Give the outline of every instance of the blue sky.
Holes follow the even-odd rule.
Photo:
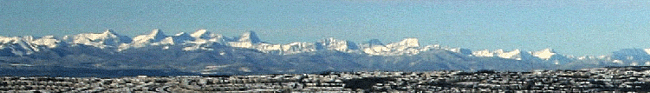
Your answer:
[[[533,51],[551,47],[560,53],[580,56],[585,55],[604,55],[623,48],[650,48],[650,1],[644,0],[434,0],[430,1],[406,0],[286,0],[279,1],[272,0],[0,0],[0,36],[19,36],[32,35],[36,36],[51,35],[59,36],[82,33],[98,33],[110,28],[123,35],[132,36],[147,33],[153,29],[162,29],[168,36],[181,32],[193,32],[199,29],[203,29],[228,36],[236,36],[246,31],[256,31],[262,40],[274,43],[311,42],[330,37],[355,41],[359,43],[372,39],[378,39],[385,43],[395,42],[408,37],[420,38],[420,44],[440,44],[444,46],[468,48],[474,50],[491,49],[503,49],[507,50],[518,49]]]

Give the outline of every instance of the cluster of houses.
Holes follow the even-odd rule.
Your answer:
[[[650,67],[607,67],[605,68],[597,68],[574,70],[537,70],[529,72],[504,72],[484,70],[474,72],[452,71],[406,72],[387,72],[383,71],[361,72],[330,72],[319,74],[286,74],[264,75],[245,75],[223,76],[189,76],[155,77],[140,76],[136,77],[108,78],[80,77],[0,77],[0,91],[13,92],[135,92],[272,92],[356,92],[517,92],[635,92],[650,92]]]

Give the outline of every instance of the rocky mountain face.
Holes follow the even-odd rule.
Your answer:
[[[162,30],[156,29],[147,34],[136,36],[132,38],[118,34],[111,30],[107,30],[101,33],[87,33],[65,36],[61,38],[51,36],[35,37],[31,36],[13,37],[6,37],[0,36],[0,69],[23,70],[39,70],[39,68],[75,68],[109,70],[150,70],[177,71],[185,73],[220,74],[286,73],[305,73],[325,71],[348,71],[371,70],[406,71],[451,70],[479,70],[486,69],[508,71],[526,71],[536,69],[579,69],[585,67],[624,66],[630,65],[635,66],[650,65],[650,49],[624,49],[605,56],[584,56],[576,57],[569,55],[562,55],[549,48],[536,51],[524,51],[518,49],[507,51],[501,49],[492,51],[488,50],[473,51],[462,48],[453,48],[436,45],[420,45],[419,40],[415,38],[406,38],[398,42],[389,43],[385,44],[376,39],[360,43],[332,38],[322,39],[312,43],[308,42],[296,42],[285,44],[275,44],[267,43],[260,39],[255,32],[250,31],[236,37],[227,37],[204,30],[198,30],[189,34],[184,32],[173,35],[166,35]]]

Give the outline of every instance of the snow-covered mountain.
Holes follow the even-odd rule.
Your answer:
[[[38,46],[44,46],[48,48],[54,48],[60,46],[64,46],[68,43],[62,42],[62,40],[58,39],[55,37],[51,35],[47,35],[49,36],[46,36],[36,39],[32,41],[32,44],[34,44]]]
[[[497,49],[499,50],[492,51],[486,50],[476,51],[472,52],[473,55],[479,57],[497,57],[506,59],[523,60],[530,60],[533,56],[530,52],[524,51],[520,51],[522,50],[517,49],[510,51],[505,51],[502,49]]]
[[[315,42],[296,42],[284,44],[277,44],[267,43],[260,39],[255,32],[251,31],[246,32],[239,36],[233,37],[228,37],[202,29],[189,33],[182,32],[174,35],[167,35],[161,30],[155,29],[150,32],[142,35],[138,35],[132,38],[121,35],[112,30],[107,30],[100,33],[85,33],[73,35],[67,35],[61,38],[53,36],[47,36],[34,38],[33,36],[11,37],[6,37],[0,36],[0,50],[11,54],[2,54],[5,55],[13,55],[22,56],[27,55],[44,50],[60,47],[89,46],[110,51],[118,52],[130,49],[135,49],[149,47],[161,47],[164,49],[169,49],[169,47],[179,47],[184,51],[212,51],[220,47],[227,47],[251,49],[266,53],[282,55],[288,55],[313,52],[318,51],[336,51],[346,53],[361,54],[375,56],[399,56],[404,55],[408,56],[417,55],[423,52],[432,51],[446,51],[464,56],[480,58],[498,58],[523,61],[548,62],[555,64],[566,64],[576,60],[603,60],[620,62],[629,61],[639,62],[650,60],[650,49],[626,49],[615,52],[611,55],[603,57],[594,57],[590,56],[576,57],[569,55],[562,55],[550,48],[544,49],[537,51],[525,51],[518,49],[507,51],[500,49],[491,51],[487,50],[472,51],[468,49],[445,47],[438,45],[428,45],[422,46],[417,38],[406,38],[400,41],[391,43],[384,44],[380,40],[374,39],[364,42],[358,44],[352,41],[329,38],[322,39]]]
[[[502,49],[498,49],[493,51],[485,50],[476,51],[472,52],[472,55],[478,57],[495,57],[507,59],[522,60],[532,60],[545,61],[552,62],[555,64],[563,64],[572,61],[572,59],[570,59],[564,55],[556,53],[553,49],[549,48],[548,48],[537,51],[524,51],[517,49],[510,51],[505,51]]]
[[[361,45],[363,53],[365,53],[371,55],[382,55],[386,56],[403,55],[414,55],[419,53],[420,52],[424,51],[428,51],[430,47],[420,47],[420,45],[418,39],[414,38],[407,38],[398,42],[392,43],[387,44],[385,45],[378,40],[376,39],[371,40]]]
[[[548,60],[555,56],[557,56],[557,54],[556,52],[549,48],[545,49],[539,51],[533,52],[533,56],[534,56],[541,59],[546,60]]]
[[[190,34],[190,36],[195,38],[195,39],[194,43],[203,44],[207,43],[212,42],[222,43],[227,41],[228,39],[224,37],[224,36],[220,34],[216,34],[209,32],[208,31],[204,29],[201,29],[194,32],[195,33]]]
[[[121,44],[128,43],[132,42],[132,39],[126,36],[123,36],[116,33],[112,30],[109,29],[101,33],[89,33],[79,34],[71,36],[64,36],[62,41],[66,41],[68,43],[75,45],[77,44],[82,45],[92,46],[100,48],[115,47],[120,45]]]
[[[18,37],[6,37],[0,36],[0,49],[4,50],[13,54],[14,55],[27,55],[40,51],[40,50],[39,46],[35,43],[32,43],[33,39],[33,37],[32,36]],[[58,46],[56,45],[43,45],[46,46]],[[43,44],[47,44],[45,43],[40,43]]]
[[[131,44],[132,46],[137,47],[144,47],[148,45],[158,45],[169,44],[173,44],[173,41],[167,40],[165,40],[168,36],[164,34],[161,30],[157,29],[153,29],[149,34],[135,36],[133,39],[133,41]]]
[[[259,44],[263,42],[257,36],[255,32],[251,31],[250,31],[248,32],[247,32],[238,37],[234,37],[236,38],[236,41],[232,41],[228,42],[228,45],[232,46],[231,47],[248,48],[253,48],[254,46]]]
[[[84,33],[59,37],[51,36],[36,37],[32,36],[0,37],[0,69],[23,69],[20,64],[27,64],[35,68],[24,68],[25,70],[34,69],[45,71],[41,67],[56,69],[61,68],[74,68],[114,70],[127,69],[162,70],[163,72],[176,71],[195,73],[228,73],[232,74],[306,72],[333,71],[394,70],[414,71],[437,70],[475,70],[488,69],[513,71],[523,71],[537,69],[579,69],[589,67],[620,66],[650,66],[650,49],[624,49],[614,52],[610,55],[592,56],[580,56],[564,55],[549,48],[533,51],[529,51],[518,49],[507,50],[502,49],[473,51],[463,48],[442,46],[437,44],[431,45],[422,45],[417,38],[405,38],[397,42],[385,43],[375,39],[359,43],[333,38],[326,38],[311,42],[295,42],[283,44],[269,43],[258,37],[256,33],[252,31],[245,32],[240,36],[228,37],[202,29],[189,33],[183,32],[171,35],[166,34],[161,30],[155,29],[150,32],[132,38],[118,34],[111,30],[95,33]]]
[[[617,51],[613,52],[612,56],[604,57],[602,58],[613,60],[614,63],[628,65],[636,66],[641,65],[650,66],[650,49],[643,49],[634,48],[630,49],[624,49]]]
[[[345,40],[341,40],[332,38],[326,38],[328,39],[323,39],[316,42],[316,48],[319,50],[331,50],[345,52],[355,52],[360,48],[354,42]]]
[[[318,51],[338,51],[346,53],[358,53],[362,54],[386,56],[407,55],[415,55],[421,52],[434,49],[451,51],[460,53],[461,48],[442,48],[438,45],[429,45],[422,48],[417,38],[406,38],[398,42],[384,44],[376,39],[360,44],[351,41],[332,38],[321,39],[313,43],[305,42],[296,42],[285,44],[272,44],[264,42],[259,38],[255,32],[251,31],[245,33],[240,36],[231,38],[225,37],[219,34],[215,34],[203,29],[198,30],[191,34],[184,33],[184,32],[171,36],[166,35],[162,30],[155,29],[147,34],[136,36],[132,39],[128,37],[120,35],[111,30],[107,30],[102,33],[85,33],[76,35],[66,36],[61,40],[51,36],[43,37],[32,43],[31,37],[22,38],[20,37],[4,37],[9,39],[3,41],[7,42],[12,41],[16,43],[21,48],[13,50],[26,50],[30,53],[38,50],[37,45],[41,45],[45,44],[49,48],[53,48],[68,43],[73,46],[78,45],[83,45],[97,47],[102,49],[106,48],[121,51],[127,49],[140,48],[150,46],[184,46],[183,50],[189,51],[204,50],[211,50],[210,47],[219,46],[223,46],[254,49],[262,52],[286,55]]]

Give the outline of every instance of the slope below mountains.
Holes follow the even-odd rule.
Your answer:
[[[511,51],[498,50],[492,51],[487,50],[477,51],[472,51],[468,49],[443,47],[439,45],[431,45],[421,46],[416,38],[407,38],[398,42],[385,44],[375,39],[359,44],[350,41],[331,38],[323,39],[313,43],[305,42],[297,42],[285,44],[275,44],[267,43],[260,39],[255,32],[249,31],[238,37],[227,37],[204,30],[199,30],[190,34],[182,33],[169,36],[160,30],[156,29],[145,35],[139,35],[133,38],[120,35],[111,30],[107,30],[101,33],[89,33],[66,36],[62,38],[47,36],[36,38],[31,36],[17,37],[0,37],[0,69],[45,71],[38,68],[88,69],[112,71],[127,70],[139,70],[159,72],[181,73],[210,74],[305,73],[309,73],[325,71],[350,71],[373,70],[404,71],[455,70],[465,70],[469,71],[487,69],[507,71],[527,71],[537,69],[579,69],[585,67],[595,67],[629,65],[650,65],[650,55],[643,49],[625,49],[608,56],[594,57],[588,56],[576,57],[559,54],[551,49],[545,49],[538,51],[523,51],[518,49]]]

